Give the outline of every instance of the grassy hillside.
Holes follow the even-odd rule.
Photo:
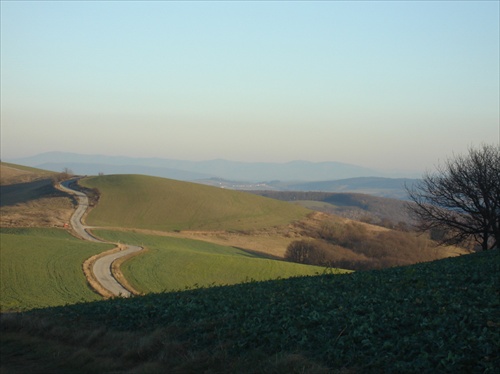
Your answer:
[[[69,235],[66,231],[54,229],[17,229],[1,228],[0,270],[0,308],[2,312],[9,310],[21,310],[69,304],[84,301],[101,300],[88,286],[81,266],[85,259],[112,247],[111,245],[84,242]]]
[[[186,288],[234,284],[252,280],[265,280],[297,276],[321,274],[327,270],[323,267],[310,266],[263,258],[235,248],[195,240],[121,232],[96,230],[96,234],[109,240],[144,245],[148,251],[123,263],[121,267],[123,274],[135,289],[145,293],[178,290],[182,290]],[[345,272],[341,270],[329,270],[340,273]]]
[[[155,177],[136,175],[111,175],[85,179],[80,182],[84,187],[96,188],[102,193],[98,205],[87,217],[87,223],[91,225],[160,230],[249,230],[285,224],[304,217],[310,211],[294,205],[245,193]]]
[[[405,267],[341,275],[326,275],[163,294],[61,307],[1,317],[1,357],[2,372],[60,373],[67,372],[101,372],[156,373],[160,372],[275,373],[387,372],[394,373],[436,372],[451,373],[495,373],[500,367],[500,304],[499,293],[500,251],[496,250]]]

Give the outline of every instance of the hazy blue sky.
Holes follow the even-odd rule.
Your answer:
[[[284,162],[292,160],[337,161],[384,169],[432,169],[437,162],[482,142],[499,143],[500,121],[499,1],[409,1],[235,2],[1,1],[1,159],[26,156],[50,150],[196,160],[222,158],[231,160]]]

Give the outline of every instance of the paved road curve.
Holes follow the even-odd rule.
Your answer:
[[[95,242],[102,242],[91,235],[86,231],[87,227],[82,224],[82,218],[89,205],[88,197],[84,193],[70,188],[70,184],[76,180],[71,180],[69,181],[65,181],[60,184],[62,190],[66,192],[76,196],[78,203],[77,209],[73,214],[70,220],[70,224],[75,231],[82,239]]]
[[[103,287],[116,296],[128,297],[132,294],[122,286],[113,276],[111,270],[113,262],[117,259],[132,253],[142,250],[142,247],[130,245],[126,245],[124,250],[107,255],[96,260],[93,266],[92,270],[97,280]],[[75,179],[61,183],[61,189],[71,194],[76,195],[78,202],[78,206],[76,210],[73,214],[70,221],[71,225],[75,231],[82,239],[94,242],[104,242],[94,237],[87,231],[88,227],[82,224],[82,218],[89,205],[88,198],[84,193],[70,188],[71,183],[75,181]]]
[[[113,276],[111,272],[111,268],[114,261],[117,259],[132,253],[142,250],[140,246],[126,245],[125,249],[121,251],[107,255],[96,260],[93,266],[92,270],[100,284],[105,288],[117,296],[128,297],[132,294],[122,286]]]

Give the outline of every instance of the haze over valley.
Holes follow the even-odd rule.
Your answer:
[[[385,197],[406,198],[405,186],[409,187],[417,180],[409,178],[395,178],[395,173],[389,174],[379,171],[354,165],[332,162],[315,163],[304,161],[296,161],[285,163],[264,163],[237,162],[227,160],[193,161],[152,158],[135,158],[119,156],[90,155],[58,152],[50,152],[25,158],[7,160],[14,163],[58,172],[67,169],[78,175],[117,174],[141,174],[194,182],[232,189],[247,190],[284,190],[344,192],[361,192]],[[400,172],[399,176],[408,175]]]

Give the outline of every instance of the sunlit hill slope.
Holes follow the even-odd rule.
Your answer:
[[[99,204],[88,214],[87,221],[88,225],[159,230],[251,230],[286,224],[304,218],[311,210],[288,203],[240,192],[156,177],[137,175],[113,175],[87,178],[79,182],[85,187],[98,189],[100,193]]]

